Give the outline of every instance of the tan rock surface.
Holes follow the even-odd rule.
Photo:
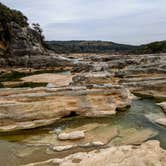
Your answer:
[[[111,147],[106,149],[98,150],[93,151],[88,153],[78,153],[70,155],[62,159],[51,159],[47,161],[36,163],[32,163],[25,166],[49,166],[53,165],[66,166],[153,166],[165,166],[166,160],[166,151],[161,148],[160,149],[159,142],[157,141],[149,141],[145,143],[144,143],[140,146],[131,146],[129,145],[117,147]]]
[[[82,139],[86,136],[85,135],[84,131],[72,131],[74,132],[66,133],[61,133],[58,135],[58,139],[61,140],[69,140]]]
[[[74,76],[70,75],[55,74],[53,73],[46,73],[42,74],[35,75],[24,77],[20,80],[23,80],[24,82],[28,82],[43,83],[41,82],[47,83],[51,83],[57,86],[65,86],[70,85],[68,84],[72,81],[72,77]]]
[[[77,90],[53,89],[42,88],[30,89],[24,88],[26,89],[5,89],[0,92],[0,131],[10,131],[22,129],[26,129],[33,128],[50,124],[65,116],[69,115],[73,112],[78,115],[92,117],[100,117],[115,114],[117,108],[127,107],[130,103],[131,99],[128,93],[125,88],[115,89],[103,89],[105,88],[95,89]]]

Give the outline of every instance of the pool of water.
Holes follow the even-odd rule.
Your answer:
[[[62,145],[81,144],[85,144],[89,142],[98,141],[105,143],[107,146],[129,144],[139,144],[147,140],[152,139],[156,139],[160,141],[161,147],[166,149],[166,128],[155,123],[155,119],[164,117],[166,116],[163,112],[160,107],[155,104],[155,101],[146,99],[140,100],[133,100],[131,108],[124,112],[120,112],[116,115],[103,118],[84,118],[78,117],[66,118],[59,122],[53,125],[37,129],[31,130],[21,131],[14,133],[8,133],[0,135],[0,165],[7,166],[16,166],[33,162],[37,162],[46,160],[50,158],[56,157],[60,158],[72,153],[79,151],[86,151],[91,150],[95,147],[84,148],[78,147],[70,150],[59,152],[53,151],[51,147]],[[58,129],[67,132],[78,130],[86,130],[85,139],[74,141],[59,141],[54,131]]]

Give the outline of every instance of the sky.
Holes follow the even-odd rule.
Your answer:
[[[39,23],[43,30],[46,40],[100,40],[111,41],[120,43],[137,45],[151,42],[156,41],[166,40],[166,0],[0,0],[1,2],[10,7],[15,9],[20,10],[28,17],[30,23]]]

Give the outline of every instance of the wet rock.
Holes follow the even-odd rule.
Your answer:
[[[85,135],[84,131],[72,131],[74,132],[66,133],[61,133],[58,135],[58,139],[61,140],[72,140],[81,139],[85,137]]]
[[[94,147],[101,146],[108,144],[110,141],[118,136],[118,132],[116,128],[109,125],[103,124],[99,124],[95,123],[94,125],[90,123],[89,125],[87,124],[84,125],[77,128],[78,127],[70,128],[63,129],[59,127],[56,128],[56,131],[52,131],[47,133],[42,133],[38,135],[34,135],[30,136],[23,140],[23,142],[29,145],[35,146],[38,145],[54,147],[59,146],[57,147],[62,146],[64,149],[64,146],[71,145],[82,148],[90,147]],[[64,140],[60,140],[58,139],[58,135],[63,132],[64,133],[71,133],[74,131],[81,131],[86,130],[84,139],[73,139],[75,140],[70,139]],[[81,118],[76,119],[79,121],[84,120]],[[78,125],[80,124],[76,124],[76,126]],[[56,136],[55,134],[56,132]]]
[[[127,129],[123,131],[121,131],[117,138],[113,139],[115,140],[112,140],[110,144],[113,145],[122,145],[120,144],[126,145],[130,144],[139,145],[151,138],[155,137],[155,136],[159,133],[151,129],[143,129],[137,130],[133,128],[128,128],[130,129]]]
[[[100,126],[93,129],[86,133],[85,138],[86,141],[89,142],[93,142],[94,144],[97,143],[101,142],[101,144],[107,144],[112,140],[113,140],[117,137],[118,137],[119,132],[118,131],[117,127],[109,125],[104,125],[106,126]]]

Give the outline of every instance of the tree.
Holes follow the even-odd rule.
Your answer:
[[[35,32],[37,32],[38,35],[43,45],[44,44],[46,43],[44,42],[45,38],[43,34],[43,31],[39,24],[40,23],[32,23],[32,27]]]
[[[32,28],[42,36],[43,31],[38,23],[32,23]]]

